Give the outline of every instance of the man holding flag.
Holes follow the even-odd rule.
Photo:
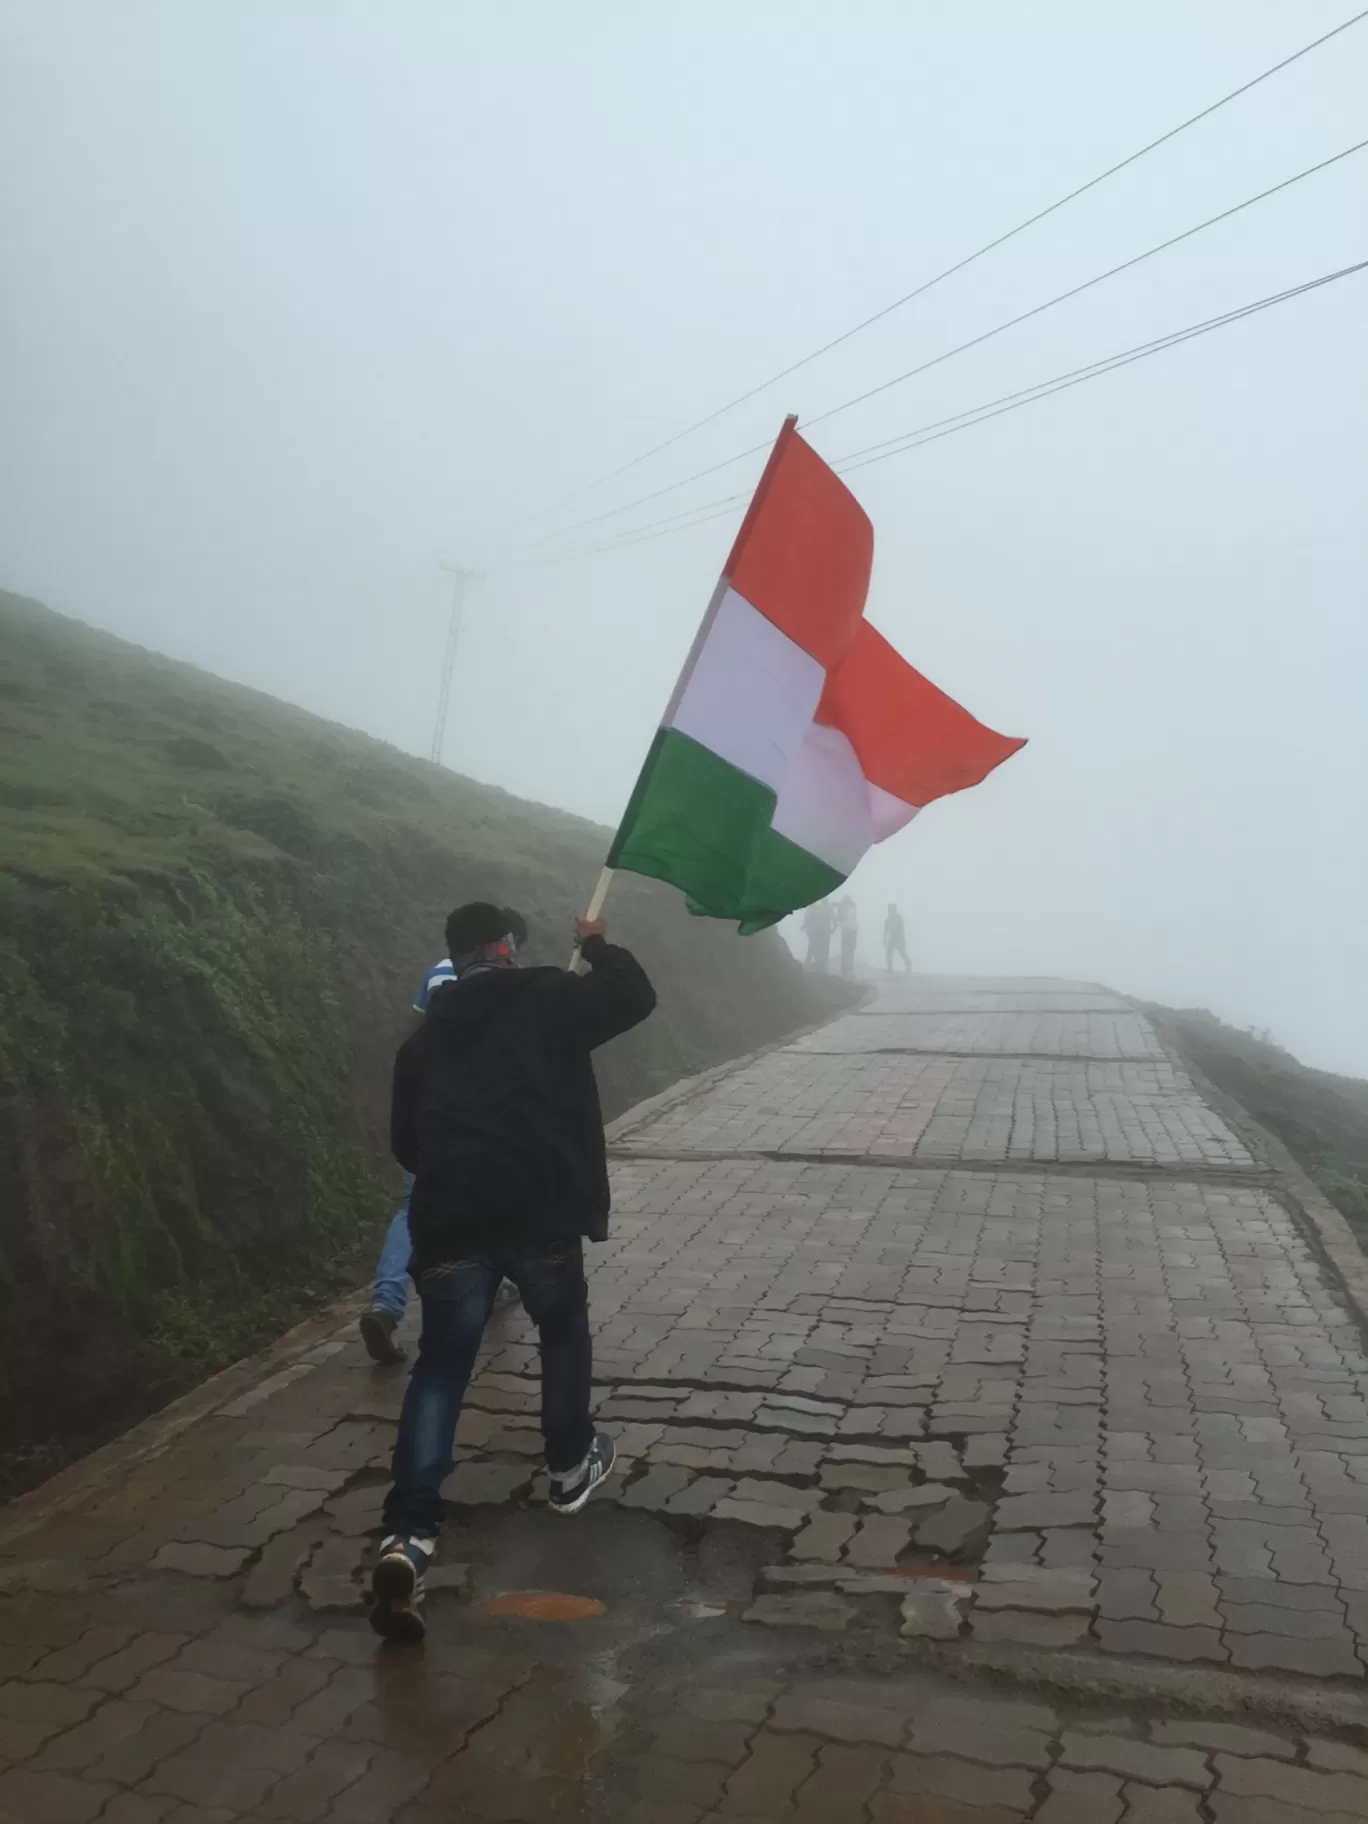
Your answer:
[[[614,1463],[613,1445],[590,1418],[590,1349],[580,1237],[604,1237],[610,1187],[589,1051],[648,1016],[656,997],[635,959],[605,942],[599,914],[615,867],[679,886],[695,914],[735,919],[748,934],[834,893],[870,845],[894,834],[936,798],[977,783],[1024,743],[991,732],[914,670],[862,617],[872,564],[873,528],[856,500],[787,419],[780,433],[633,792],[585,918],[577,922],[577,950],[592,972],[516,971],[506,915],[490,905],[463,906],[447,923],[452,962],[481,979],[436,994],[422,1029],[400,1051],[394,1074],[393,1150],[415,1179],[411,1217],[424,1327],[403,1411],[374,1589],[373,1628],[392,1640],[421,1639],[422,1577],[434,1549],[459,1407],[500,1277],[514,1278],[542,1339],[543,1426],[552,1510],[576,1513]]]
[[[592,1363],[582,1240],[605,1238],[610,1200],[604,1133],[590,1053],[646,1018],[656,1005],[651,983],[628,950],[606,943],[602,920],[578,920],[575,941],[590,975],[552,968],[518,969],[509,911],[478,901],[453,911],[445,927],[453,977],[432,994],[422,1027],[399,1049],[393,1077],[392,1148],[400,1165],[414,1177],[409,1216],[422,1322],[417,1358],[403,1406],[384,1516],[386,1533],[372,1577],[372,1628],[388,1640],[413,1641],[423,1638],[422,1586],[445,1512],[440,1486],[451,1470],[454,1438],[467,1382],[501,1281],[512,1280],[539,1334],[542,1378],[542,1424],[551,1508],[560,1514],[576,1514],[614,1465],[614,1444],[594,1424],[590,1407]]]

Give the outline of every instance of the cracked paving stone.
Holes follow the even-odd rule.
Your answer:
[[[151,1560],[151,1569],[176,1571],[193,1576],[221,1579],[235,1576],[253,1555],[253,1547],[232,1548],[200,1543],[173,1542],[162,1546]]]
[[[1043,1571],[1028,1577],[1009,1578],[1000,1570],[985,1576],[978,1593],[979,1610],[1004,1609],[1024,1609],[1060,1613],[1076,1610],[1091,1613],[1095,1606],[1095,1579],[1087,1574],[1069,1571]]]
[[[803,1528],[795,1537],[790,1547],[790,1555],[796,1559],[816,1559],[834,1563],[839,1559],[843,1548],[855,1532],[858,1524],[857,1517],[847,1514],[818,1511],[812,1514]]]
[[[735,1485],[730,1478],[706,1475],[697,1476],[685,1489],[667,1499],[664,1511],[672,1515],[703,1516],[713,1512],[719,1502],[732,1496]]]
[[[1037,1812],[1032,1813],[1032,1824],[1118,1824],[1123,1814],[1122,1782],[1115,1777],[1099,1773],[1079,1773],[1056,1767],[1048,1776],[1048,1794]]]
[[[1034,1775],[1029,1769],[988,1767],[945,1756],[898,1754],[891,1761],[890,1790],[895,1794],[951,1799],[967,1806],[1016,1808],[1024,1814],[1034,1805]]]
[[[1314,1676],[1362,1678],[1365,1674],[1364,1663],[1358,1658],[1348,1635],[1342,1640],[1302,1639],[1270,1634],[1238,1634],[1231,1632],[1226,1635],[1231,1665],[1247,1669],[1260,1670],[1273,1669],[1298,1672]]]
[[[841,1742],[899,1747],[905,1734],[902,1716],[891,1711],[802,1692],[780,1697],[775,1704],[767,1726],[778,1732],[795,1732],[824,1737]]]
[[[971,1632],[976,1640],[986,1642],[1010,1642],[1025,1645],[1054,1648],[1076,1645],[1087,1639],[1090,1619],[1084,1614],[1049,1614],[1007,1609],[981,1611],[976,1607],[970,1619]]]
[[[1104,1651],[1122,1654],[1133,1654],[1184,1661],[1209,1660],[1224,1664],[1231,1655],[1218,1632],[1209,1628],[1180,1628],[1142,1621],[1114,1621],[1099,1620],[1094,1623],[1094,1633]]]
[[[1158,1721],[1151,1724],[1150,1735],[1156,1743],[1166,1746],[1189,1746],[1214,1752],[1221,1751],[1236,1755],[1259,1756],[1292,1760],[1296,1758],[1297,1750],[1294,1743],[1266,1732],[1244,1726],[1214,1722]]]
[[[1002,1496],[994,1509],[994,1525],[1002,1530],[1039,1530],[1053,1527],[1092,1526],[1097,1516],[1097,1498],[1088,1490],[1054,1494],[1047,1493]]]
[[[794,1532],[801,1526],[807,1516],[806,1508],[774,1505],[739,1500],[733,1497],[724,1497],[713,1509],[713,1518],[735,1520],[754,1527]]]
[[[684,1467],[656,1464],[647,1469],[646,1473],[628,1485],[621,1494],[621,1505],[648,1511],[663,1511],[670,1499],[686,1490],[694,1479],[692,1471]]]
[[[897,1489],[867,1495],[861,1502],[861,1506],[886,1514],[905,1514],[921,1508],[942,1506],[957,1497],[957,1491],[948,1485],[933,1483],[924,1483],[914,1487]]]
[[[916,1720],[909,1746],[913,1752],[928,1754],[942,1753],[992,1765],[1046,1769],[1051,1762],[1050,1743],[1058,1725],[1056,1715],[1045,1706],[970,1698],[935,1699]]]
[[[1122,1788],[1126,1803],[1125,1824],[1204,1824],[1200,1795],[1192,1791],[1172,1787],[1159,1789],[1131,1783]]]
[[[966,1612],[973,1596],[973,1588],[966,1584],[919,1578],[911,1586],[901,1602],[901,1634],[909,1638],[954,1639],[960,1634]]]
[[[59,1773],[32,1770],[21,1766],[0,1774],[0,1818],[13,1818],[17,1824],[89,1824],[116,1795],[116,1789],[108,1785],[94,1784]]]
[[[992,1508],[985,1502],[958,1497],[915,1526],[914,1536],[918,1545],[948,1555],[972,1553],[976,1544],[986,1537],[992,1518]]]
[[[1341,1812],[1358,1820],[1368,1816],[1368,1780],[1347,1773],[1331,1773],[1260,1758],[1240,1758],[1218,1754],[1213,1762],[1218,1778],[1218,1794],[1244,1798],[1269,1799],[1293,1808],[1301,1808],[1311,1819],[1327,1812]]]
[[[842,1631],[856,1612],[850,1603],[833,1594],[818,1590],[813,1590],[799,1595],[761,1595],[744,1613],[742,1619],[774,1627],[809,1627],[827,1631]]]
[[[905,1521],[881,1516],[862,1519],[858,1530],[845,1549],[845,1562],[858,1568],[876,1570],[892,1568],[897,1562],[898,1557],[910,1544],[911,1530]]]
[[[1206,1754],[1194,1748],[1163,1746],[1120,1736],[1066,1731],[1062,1736],[1060,1758],[1062,1764],[1071,1769],[1106,1772],[1156,1785],[1180,1785],[1204,1792],[1212,1783],[1213,1778]]]

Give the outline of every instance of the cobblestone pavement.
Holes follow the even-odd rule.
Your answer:
[[[629,1820],[634,1823],[1178,1824],[1342,1824],[1368,1816],[1368,1370],[1359,1327],[1288,1181],[1254,1128],[1213,1106],[1131,1005],[1088,985],[913,979],[879,985],[861,1012],[652,1103],[614,1128],[616,1224],[592,1274],[601,1415],[618,1437],[624,1472],[571,1528],[540,1503],[533,1348],[520,1311],[497,1315],[465,1418],[427,1649],[381,1649],[365,1626],[361,1587],[404,1380],[369,1367],[341,1310],[0,1513],[0,1823],[235,1824],[241,1821]],[[529,1591],[582,1598],[583,1618],[557,1622]]]

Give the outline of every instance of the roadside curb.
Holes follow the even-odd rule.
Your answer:
[[[1343,1293],[1360,1328],[1368,1334],[1368,1259],[1347,1220],[1333,1205],[1279,1139],[1256,1120],[1242,1104],[1222,1090],[1183,1053],[1172,1024],[1161,1011],[1133,998],[1131,1004],[1153,1025],[1172,1063],[1189,1077],[1202,1096],[1230,1124],[1271,1171],[1275,1180],[1269,1187],[1298,1222],[1315,1253],[1322,1259]]]

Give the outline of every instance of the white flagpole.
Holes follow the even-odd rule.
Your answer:
[[[584,916],[588,920],[592,921],[600,915],[610,886],[614,877],[614,869],[604,866]],[[573,951],[568,967],[573,972],[578,968],[580,953],[577,945]]]

